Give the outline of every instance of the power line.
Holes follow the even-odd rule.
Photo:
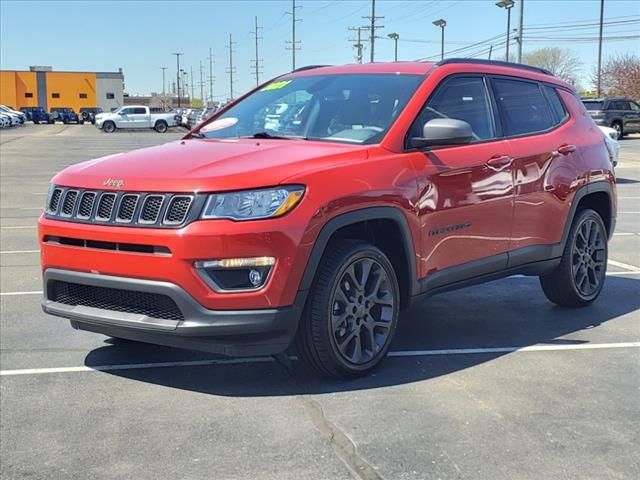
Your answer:
[[[255,31],[249,33],[254,34],[255,44],[255,59],[251,61],[253,62],[252,69],[255,76],[256,86],[260,83],[259,79],[259,75],[262,73],[260,63],[262,61],[259,57],[259,40],[262,40],[264,38],[259,36],[259,32],[263,27],[258,27],[258,18],[259,17],[255,16]]]
[[[301,41],[296,40],[296,22],[302,22],[302,19],[296,19],[296,9],[303,8],[300,6],[296,6],[296,0],[292,0],[292,12],[284,12],[287,14],[292,16],[292,41],[285,41],[288,46],[284,47],[292,51],[292,70],[296,70],[296,51],[301,49]]]

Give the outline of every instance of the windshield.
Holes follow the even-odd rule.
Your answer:
[[[294,77],[279,79],[265,86],[229,109],[214,121],[204,126],[199,132],[206,138],[226,138],[259,136],[264,139],[270,136],[364,144],[379,142],[393,123],[424,78],[420,75],[376,74],[352,74],[348,75],[325,75]]]
[[[587,110],[591,111],[598,110],[602,110],[603,108],[603,102],[601,101],[585,101],[583,102]]]

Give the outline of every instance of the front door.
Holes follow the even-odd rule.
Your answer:
[[[437,87],[411,128],[410,136],[419,136],[423,126],[427,121],[437,118],[452,118],[465,121],[472,126],[474,140],[468,145],[426,149],[411,156],[418,175],[419,200],[417,205],[422,227],[422,275],[425,279],[425,288],[432,288],[506,268],[513,214],[513,183],[510,156],[506,142],[498,138],[486,81],[482,75],[449,76]]]

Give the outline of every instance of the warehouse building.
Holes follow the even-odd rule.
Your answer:
[[[0,70],[0,104],[6,105],[16,109],[23,107],[37,106],[42,107],[49,111],[54,107],[69,107],[77,111],[83,107],[101,107],[105,112],[123,105],[124,89],[124,76],[121,69],[117,72],[83,72],[55,71],[50,67],[33,66],[27,71]]]

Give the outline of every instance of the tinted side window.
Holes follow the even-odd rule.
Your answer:
[[[525,81],[506,79],[493,79],[492,83],[497,104],[501,115],[505,136],[513,136],[544,131],[552,127],[554,123],[546,101],[538,84]]]
[[[631,110],[638,111],[640,111],[640,106],[634,102],[630,102],[630,104]]]
[[[475,140],[482,140],[494,138],[494,131],[489,100],[483,78],[479,77],[455,77],[446,80],[438,87],[421,112],[411,128],[411,137],[421,137],[424,124],[432,119],[443,118],[450,118],[465,121],[471,125]]]
[[[567,112],[557,91],[555,88],[545,85],[543,89],[548,100],[554,117],[555,124],[561,123],[565,120],[567,116]]]
[[[146,109],[144,108],[133,108],[133,112],[130,113],[137,114],[146,114]]]

